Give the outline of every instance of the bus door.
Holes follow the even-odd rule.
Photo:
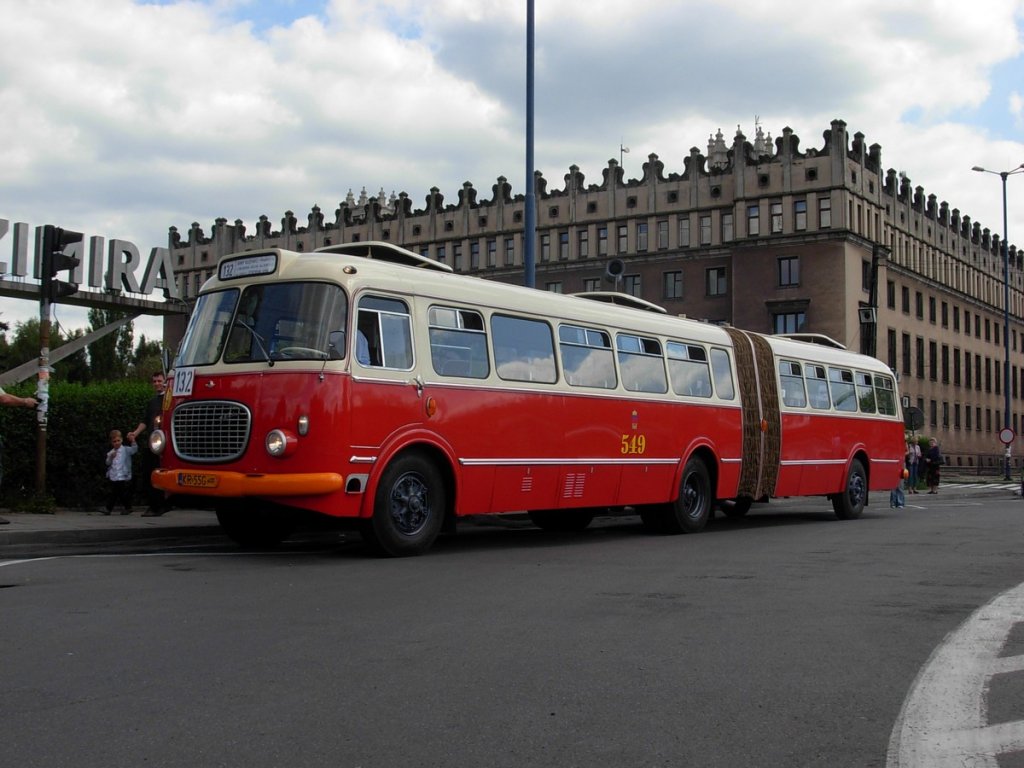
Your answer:
[[[364,294],[358,301],[355,338],[352,347],[351,369],[353,376],[350,396],[351,428],[351,443],[354,450],[375,452],[393,434],[404,427],[423,422],[422,380],[415,376],[411,320],[408,304],[404,299]]]
[[[733,328],[726,328],[734,347],[742,408],[742,447],[740,479],[736,494],[756,499],[774,495],[780,466],[781,446],[781,423],[778,390],[776,382],[774,355],[766,339],[759,335]]]

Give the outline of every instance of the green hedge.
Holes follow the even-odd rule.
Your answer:
[[[38,446],[36,410],[26,408],[0,407],[0,435],[3,441],[3,477],[0,486],[0,508],[46,507],[50,502],[58,507],[88,508],[102,505],[106,497],[105,456],[110,447],[109,432],[116,427],[124,434],[134,429],[143,418],[147,403],[153,392],[150,383],[138,381],[84,385],[51,381],[46,442],[46,473],[45,494],[40,498],[36,491],[36,473]],[[6,388],[8,392],[21,396],[35,396],[34,382]],[[136,454],[133,474],[138,495],[141,500],[140,463]]]

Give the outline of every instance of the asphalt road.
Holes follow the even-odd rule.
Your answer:
[[[861,520],[838,522],[822,500],[780,501],[737,522],[718,518],[699,536],[662,537],[646,534],[636,518],[607,518],[582,534],[550,534],[513,519],[468,526],[421,558],[386,560],[369,557],[354,537],[312,533],[278,553],[241,553],[216,537],[85,555],[0,563],[0,720],[4,725],[0,764],[14,766],[323,766],[361,768],[404,766],[830,766],[916,768],[913,749],[893,749],[893,729],[921,733],[933,692],[918,678],[949,635],[983,607],[1024,580],[1024,502],[1002,495],[947,497],[911,496],[907,510],[890,511],[878,499]],[[1024,677],[1007,668],[997,686],[984,678],[985,713],[1006,723],[1024,720]],[[965,765],[1020,766],[1011,748],[1001,756]],[[1008,643],[1024,646],[1024,626],[1010,612]],[[903,708],[913,692],[924,701],[924,709]]]

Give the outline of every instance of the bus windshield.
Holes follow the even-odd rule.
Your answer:
[[[240,290],[234,288],[202,295],[198,300],[180,348],[176,365],[181,366],[211,365],[222,359],[224,363],[273,362],[279,360],[313,360],[342,359],[345,355],[344,331],[347,317],[347,298],[339,286],[319,282],[294,282],[288,283],[251,285]]]

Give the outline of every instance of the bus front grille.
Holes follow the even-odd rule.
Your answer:
[[[173,445],[176,455],[185,460],[199,462],[227,462],[237,459],[244,453],[250,435],[251,415],[249,409],[238,403],[223,401],[201,401],[182,404],[175,409],[172,416],[172,429]]]

